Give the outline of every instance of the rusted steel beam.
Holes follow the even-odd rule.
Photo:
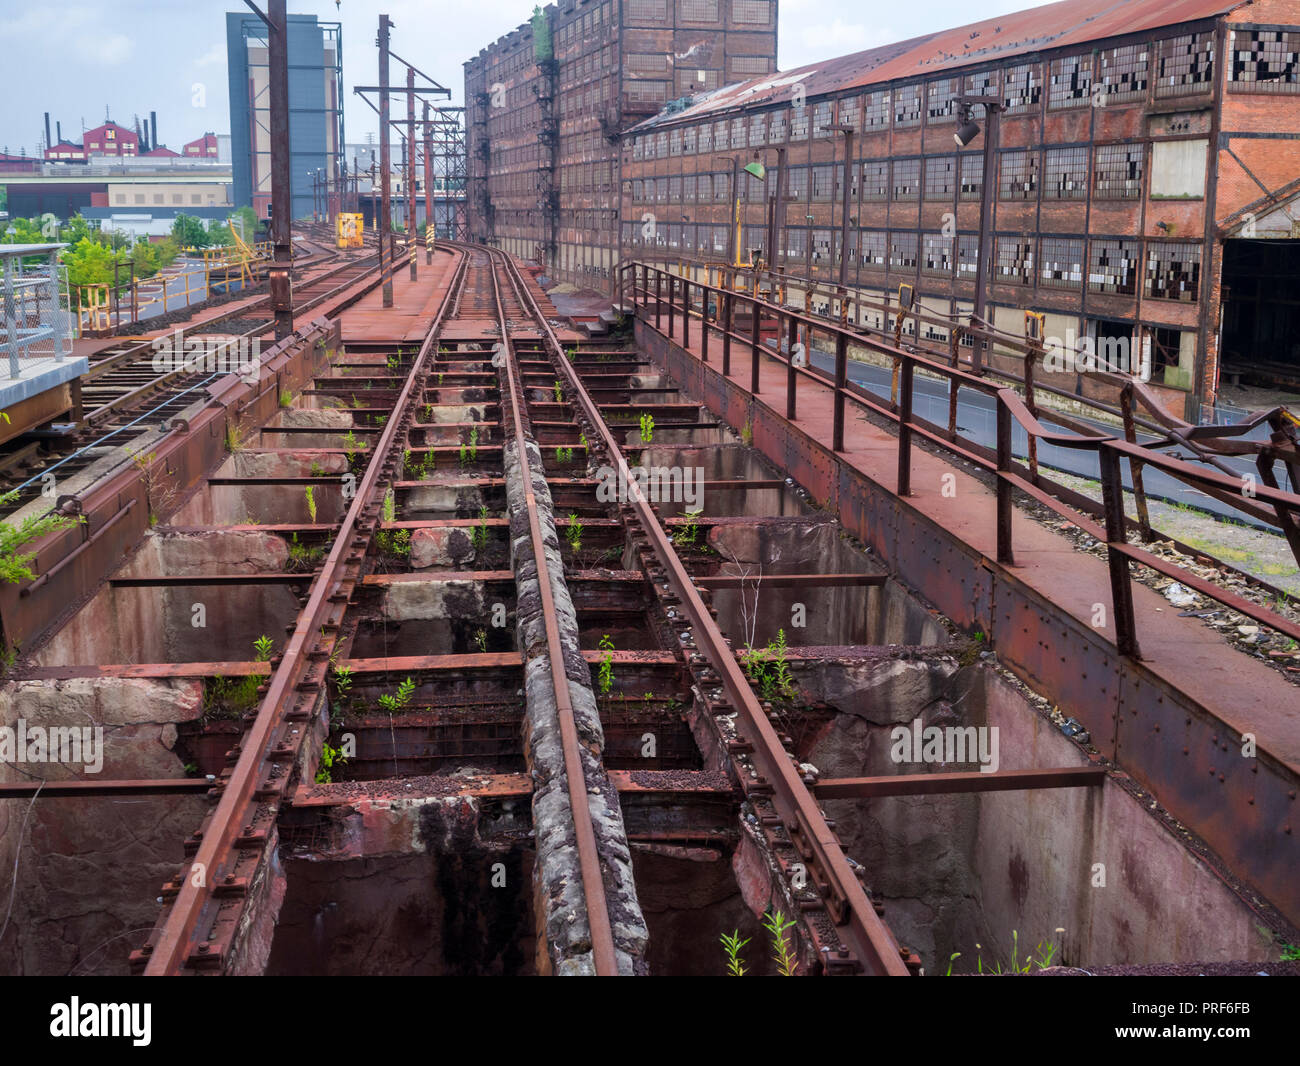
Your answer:
[[[152,795],[158,796],[207,794],[213,783],[204,778],[102,780],[90,778],[69,780],[14,782],[0,783],[0,799],[107,798]]]
[[[760,579],[738,575],[715,575],[694,577],[694,584],[701,589],[725,589],[750,587],[760,582],[763,588],[797,587],[834,587],[853,586],[872,587],[885,585],[889,575],[881,574],[834,573],[822,574],[813,573],[799,574],[765,574]]]
[[[175,575],[156,575],[140,577],[116,577],[108,579],[110,586],[123,588],[134,587],[175,587],[220,586],[299,584],[310,584],[314,577],[313,572],[258,572],[245,574]]]
[[[1098,787],[1104,783],[1107,772],[1102,766],[1089,766],[988,772],[979,771],[891,775],[855,778],[824,778],[813,784],[813,793],[820,799],[854,799],[896,796],[987,792],[1079,787]]]

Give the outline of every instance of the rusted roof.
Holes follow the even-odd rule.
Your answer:
[[[949,70],[989,66],[1012,56],[1083,45],[1114,37],[1215,17],[1244,5],[1249,0],[1064,0],[1054,3],[883,46],[732,85],[693,97],[686,108],[657,114],[633,129],[777,99],[788,100],[794,84],[801,83],[808,97],[897,80],[930,76]]]

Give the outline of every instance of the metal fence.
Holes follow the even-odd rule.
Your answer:
[[[7,357],[8,377],[14,379],[30,374],[43,364],[60,362],[71,353],[71,317],[62,305],[60,295],[62,270],[58,261],[58,252],[64,245],[0,245],[0,357]]]

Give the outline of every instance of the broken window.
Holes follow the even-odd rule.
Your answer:
[[[925,174],[924,199],[928,201],[950,202],[953,200],[956,180],[957,156],[929,157],[925,162]]]
[[[893,189],[892,198],[896,201],[914,201],[919,199],[920,171],[921,159],[896,160],[893,165]]]
[[[1036,198],[1038,185],[1038,152],[1021,150],[1002,153],[1000,171],[999,196],[1000,200],[1030,200]]]
[[[890,233],[890,265],[892,269],[914,271],[917,265],[917,258],[918,236],[915,232],[905,232],[895,231]]]
[[[1014,237],[998,237],[996,241],[996,272],[997,280],[1007,284],[1032,285],[1034,274],[1033,251],[1033,238]]]
[[[887,263],[888,247],[888,237],[884,231],[868,230],[860,232],[860,262],[863,267],[874,269],[885,269]]]
[[[1010,112],[1037,107],[1041,100],[1042,84],[1042,76],[1041,67],[1037,64],[1027,64],[1009,68],[1006,72],[1003,99],[1005,109]]]
[[[1205,93],[1212,87],[1214,59],[1214,32],[1204,32],[1197,34],[1185,35],[1157,42],[1157,68],[1156,97],[1165,97]]]
[[[891,104],[891,94],[887,91],[878,91],[868,94],[865,98],[865,103],[863,115],[863,131],[873,132],[888,129],[890,124]]]
[[[1235,29],[1231,33],[1231,87],[1238,91],[1293,93],[1300,91],[1300,31]]]
[[[1039,282],[1041,286],[1050,288],[1079,289],[1082,281],[1083,240],[1079,239],[1045,238],[1040,242],[1040,265]]]
[[[1131,239],[1111,239],[1102,238],[1091,241],[1089,267],[1089,292],[1117,295],[1135,295],[1139,258],[1139,242]]]
[[[1136,199],[1141,197],[1143,173],[1144,150],[1142,145],[1102,145],[1097,147],[1094,168],[1094,196],[1098,199]]]
[[[922,269],[924,273],[941,276],[951,276],[953,272],[953,239],[938,233],[929,233],[924,235],[922,263]]]
[[[1169,242],[1149,242],[1147,249],[1146,295],[1153,298],[1176,300],[1184,302],[1197,302],[1199,292],[1201,248],[1199,244]]]
[[[1092,58],[1090,54],[1063,58],[1051,61],[1049,69],[1049,86],[1048,105],[1050,109],[1061,109],[1088,105],[1090,101],[1092,70]]]
[[[1084,148],[1048,149],[1045,154],[1043,188],[1043,198],[1063,200],[1086,200],[1088,161],[1088,149]]]
[[[881,202],[889,200],[889,163],[882,161],[875,161],[862,164],[862,173],[863,201]]]
[[[1145,99],[1148,87],[1149,65],[1149,52],[1147,44],[1126,46],[1102,50],[1100,58],[1100,84],[1103,94],[1100,100],[1104,103]]]
[[[922,85],[918,83],[901,87],[894,94],[894,126],[899,129],[919,126],[921,121],[922,105]]]

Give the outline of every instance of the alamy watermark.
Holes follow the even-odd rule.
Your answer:
[[[597,499],[601,502],[643,502],[684,504],[688,510],[699,510],[702,506],[704,472],[702,467],[635,466],[630,468],[603,466],[596,471]]]
[[[997,726],[923,726],[921,719],[916,717],[909,725],[896,726],[890,732],[890,758],[894,763],[961,764],[979,763],[981,773],[995,773],[999,765],[999,732]]]
[[[1151,379],[1152,363],[1149,343],[1144,343],[1139,349],[1129,336],[1093,338],[1089,336],[1077,337],[1073,329],[1068,329],[1065,338],[1050,337],[1045,340],[1046,353],[1043,364],[1044,371],[1051,373],[1085,373],[1098,371],[1129,375],[1147,383]]]
[[[13,726],[0,726],[0,761],[12,764],[38,764],[57,763],[67,765],[81,764],[85,773],[99,773],[103,766],[103,726],[28,726],[26,720],[19,718]]]

